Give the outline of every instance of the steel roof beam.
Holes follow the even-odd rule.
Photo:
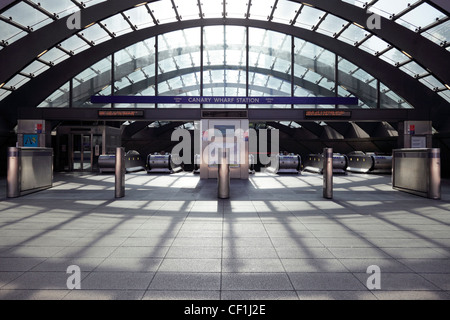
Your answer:
[[[433,113],[437,113],[437,119],[441,119],[440,112],[448,109],[448,103],[436,93],[426,87],[416,80],[389,64],[368,53],[362,51],[338,40],[308,30],[271,22],[246,19],[227,19],[224,23],[224,19],[204,19],[200,21],[193,20],[172,23],[139,30],[107,41],[89,49],[64,61],[33,79],[0,102],[0,112],[8,113],[13,123],[15,123],[16,113],[11,106],[22,106],[35,107],[61,86],[82,71],[111,54],[140,41],[165,33],[182,29],[203,26],[226,25],[246,26],[271,30],[295,36],[327,49],[352,62],[383,82],[388,87],[401,96],[418,109],[428,110],[433,106]]]
[[[448,51],[433,42],[393,21],[380,16],[381,22],[381,28],[370,30],[367,27],[367,22],[371,14],[356,6],[340,1],[308,0],[308,3],[319,9],[337,16],[348,21],[355,22],[360,25],[365,27],[365,30],[374,34],[387,42],[412,56],[414,60],[429,70],[445,84],[450,84],[450,60]],[[300,4],[304,1],[299,0],[289,0]]]
[[[2,70],[0,77],[0,83],[5,83],[17,73],[24,68],[43,52],[50,49],[66,39],[81,31],[82,30],[70,30],[67,26],[67,17],[57,20],[44,27],[30,33],[21,39],[3,48],[0,52],[0,70]],[[136,5],[142,3],[142,0],[111,0],[80,10],[81,26],[86,27],[94,22],[98,22],[114,15],[132,8]],[[149,4],[157,0],[148,0]]]

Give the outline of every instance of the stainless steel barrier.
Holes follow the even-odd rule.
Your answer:
[[[98,166],[100,175],[101,174],[106,172],[107,173],[111,173],[115,172],[116,155],[100,155],[98,161]]]
[[[223,199],[228,199],[230,196],[230,177],[229,154],[229,149],[219,149],[218,155],[219,153],[218,176],[218,198]]]
[[[125,159],[125,152],[124,148],[118,148],[116,149],[116,153],[115,160],[116,158],[115,167],[115,197],[118,198],[123,198],[125,195],[125,176],[126,172]]]
[[[393,151],[393,167],[392,184],[394,189],[437,200],[441,198],[441,172],[440,149],[399,149]]]
[[[135,172],[144,171],[146,170],[145,165],[145,161],[141,156],[139,152],[135,150],[129,150],[125,155],[125,161],[126,173],[131,173]]]
[[[325,148],[323,152],[323,197],[327,199],[332,199],[333,197],[333,149],[331,148]]]
[[[53,183],[53,149],[49,148],[8,148],[7,181],[7,198],[14,198],[46,189],[51,188]]]

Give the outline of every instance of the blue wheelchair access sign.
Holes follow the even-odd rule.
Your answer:
[[[25,134],[23,137],[23,143],[24,147],[38,147],[38,135],[34,134]]]

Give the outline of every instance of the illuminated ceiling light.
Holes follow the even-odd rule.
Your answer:
[[[84,29],[86,29],[90,27],[96,23],[94,22],[84,27]]]
[[[404,51],[402,51],[402,53],[409,57],[411,60],[412,58],[412,56],[406,52]]]
[[[449,90],[450,90],[450,85],[446,84],[445,83],[445,87]],[[1,85],[0,87],[1,89]]]
[[[303,4],[310,7],[315,7],[311,4],[310,4],[303,2]]]
[[[139,4],[138,4],[133,7],[139,7],[147,4],[149,2],[144,2]]]
[[[4,87],[3,86],[6,84],[4,83],[2,83],[1,85],[0,83],[0,89]]]
[[[37,56],[37,58],[39,58],[43,55],[49,51],[47,50],[44,51]]]
[[[353,24],[362,29],[365,29],[364,26],[361,25],[355,22],[353,22]]]

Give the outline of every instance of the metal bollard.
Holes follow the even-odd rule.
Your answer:
[[[229,153],[227,149],[219,149],[218,174],[218,198],[223,199],[228,199],[230,196],[230,176],[229,157]]]
[[[324,148],[323,155],[324,155],[323,172],[323,197],[326,199],[332,199],[333,197],[333,149],[331,148]]]
[[[125,175],[126,171],[125,164],[125,152],[124,148],[117,148],[116,151],[115,173],[115,197],[118,198],[123,198],[125,195]]]
[[[20,179],[19,174],[20,176],[19,170],[20,172],[19,166],[20,166],[19,162],[20,158],[19,155],[20,149],[13,147],[9,148],[8,149],[7,174],[7,198],[15,198],[20,196]]]
[[[435,148],[428,151],[429,165],[430,178],[429,187],[428,198],[436,200],[441,200],[441,153],[439,148]]]

